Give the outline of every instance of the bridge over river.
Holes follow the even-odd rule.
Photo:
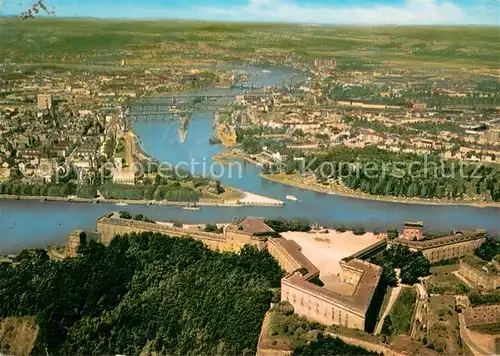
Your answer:
[[[221,92],[191,92],[174,94],[160,98],[161,101],[153,102],[146,100],[139,101],[133,104],[133,111],[131,107],[125,108],[125,113],[134,121],[141,119],[149,120],[168,119],[173,115],[187,115],[202,111],[212,111],[221,106],[220,99],[228,99],[232,102],[237,96],[242,95],[246,98],[257,98],[273,96],[273,95],[262,90],[253,90],[249,93],[230,90],[230,92],[225,91]]]

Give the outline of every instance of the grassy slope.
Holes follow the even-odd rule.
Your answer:
[[[412,288],[403,288],[398,298],[394,304],[391,311],[390,316],[392,321],[393,331],[393,335],[405,334],[409,332],[411,327],[412,317],[416,299],[416,291]]]
[[[458,328],[458,315],[455,309],[455,296],[431,296],[429,300],[429,328],[427,331],[427,337],[429,344],[432,344],[437,351],[440,351],[450,355],[456,355],[461,353],[461,348],[458,342],[460,338]]]
[[[251,24],[166,21],[143,21],[63,19],[38,19],[31,21],[23,21],[16,19],[0,19],[0,58],[4,57],[27,61],[43,59],[55,61],[65,57],[67,61],[76,61],[94,52],[96,64],[123,55],[125,51],[134,53],[150,50],[161,44],[195,50],[202,43],[215,50],[230,51],[243,58],[250,56],[257,50],[265,49],[277,53],[285,52],[314,57],[334,57],[340,60],[356,60],[362,63],[377,63],[384,62],[389,64],[406,63],[440,67],[463,65],[478,68],[482,67],[497,68],[500,56],[499,27],[383,27],[379,28],[359,27],[312,27],[281,24]]]

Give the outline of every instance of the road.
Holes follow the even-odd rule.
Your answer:
[[[414,312],[414,315],[410,332],[410,337],[415,340],[417,335],[419,323],[422,323],[425,319],[426,308],[427,298],[427,292],[424,286],[420,283],[416,283],[415,286],[417,293],[417,299]],[[428,318],[427,321],[428,323]]]
[[[130,131],[126,134],[125,141],[126,139],[125,148],[125,158],[127,167],[132,168],[133,168],[134,164],[133,157],[133,142],[134,134]]]
[[[403,287],[401,283],[399,283],[398,286],[393,288],[391,292],[390,298],[385,310],[384,310],[383,314],[378,323],[376,326],[374,333],[376,335],[380,334],[385,317],[389,314]]]

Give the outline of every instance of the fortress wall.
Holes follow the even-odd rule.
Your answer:
[[[378,241],[360,250],[349,256],[344,257],[348,260],[352,259],[356,259],[367,260],[368,258],[373,256],[379,252],[384,250],[387,247],[388,243],[388,239],[386,235],[386,233],[384,237],[383,237]],[[379,234],[379,236],[381,235],[383,234]]]
[[[256,354],[256,356],[287,356],[292,355],[293,351],[287,350],[274,349],[258,348]]]
[[[431,262],[435,262],[448,259],[452,259],[462,257],[469,254],[473,253],[475,249],[479,248],[486,240],[486,237],[477,239],[450,244],[442,246],[438,246],[422,250],[424,256]]]
[[[328,336],[336,337],[348,344],[357,346],[362,347],[370,351],[379,353],[386,356],[402,356],[407,354],[400,353],[384,345],[379,344],[368,341],[363,340],[356,338],[334,333],[328,332]]]
[[[344,261],[341,261],[340,264],[341,265],[340,280],[345,283],[347,283],[353,285],[358,285],[362,276],[363,276],[363,271],[360,270],[347,265]]]
[[[75,257],[77,254],[78,249],[80,245],[81,240],[79,232],[74,231],[69,234],[68,241],[68,255],[71,257]]]
[[[475,284],[485,289],[490,290],[494,290],[498,287],[500,287],[500,276],[490,275],[483,271],[470,265],[466,261],[460,260],[460,267],[458,272],[459,274]]]
[[[465,256],[472,253],[486,241],[484,230],[479,230],[473,231],[459,232],[454,235],[440,237],[433,239],[417,241],[408,240],[401,238],[397,238],[391,241],[390,244],[397,244],[407,246],[413,251],[422,251],[423,255],[431,262],[437,262],[442,260],[453,259]]]
[[[101,218],[97,223],[97,229],[100,234],[102,243],[108,245],[114,237],[113,236],[133,233],[150,232],[156,232],[172,236],[188,236],[201,241],[207,245],[210,249],[222,251],[238,251],[233,249],[233,245],[228,244],[225,236],[203,232],[197,232],[194,234],[182,229],[158,224],[119,219]]]
[[[227,243],[231,251],[238,251],[244,246],[248,244],[256,247],[260,250],[265,249],[266,245],[266,238],[259,238],[254,236],[236,232],[232,231],[226,230],[225,236],[227,240]]]
[[[286,300],[293,305],[295,313],[308,319],[327,325],[341,325],[350,328],[364,330],[365,322],[365,317],[349,310],[346,306],[327,299],[314,292],[292,284],[286,280],[282,280],[281,287],[281,300]]]
[[[464,313],[465,318],[467,327],[478,325],[489,324],[500,323],[500,304],[496,304],[492,305],[482,305],[474,307],[470,307],[465,310]]]
[[[274,239],[269,239],[267,246],[268,251],[272,257],[276,259],[283,270],[284,270],[288,273],[291,273],[301,268],[302,268],[300,262],[293,258],[294,257]]]
[[[459,320],[459,325],[460,335],[464,344],[469,348],[473,355],[489,355],[490,353],[483,349],[480,340],[479,342],[475,340],[471,337],[471,334],[467,328],[465,324],[466,324],[465,319],[463,314],[458,314]]]

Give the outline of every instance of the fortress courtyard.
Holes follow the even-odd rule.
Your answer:
[[[334,230],[329,230],[328,233],[313,232],[285,232],[280,234],[286,239],[292,240],[301,246],[302,252],[320,271],[321,278],[325,283],[329,276],[336,276],[341,270],[339,263],[342,259],[351,255],[379,241],[378,235],[371,233],[366,233],[357,237],[353,232],[349,231],[341,233]]]

